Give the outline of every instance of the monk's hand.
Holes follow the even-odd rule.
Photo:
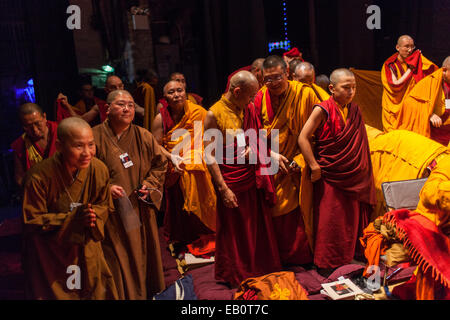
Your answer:
[[[186,166],[184,162],[183,163],[183,158],[178,155],[171,155],[171,160],[174,166],[176,172],[180,173],[184,172]]]
[[[292,161],[289,166],[289,173],[291,174],[295,174],[301,172],[301,167],[294,161]]]
[[[442,121],[441,117],[440,117],[437,115],[433,113],[431,117],[430,116],[430,121],[433,126],[437,128],[441,127],[442,125]]]
[[[126,194],[124,189],[120,186],[116,185],[111,185],[110,190],[111,190],[111,194],[113,198],[113,199],[117,199],[122,197]]]
[[[96,215],[93,208],[92,209],[92,204],[89,203],[83,210],[83,224],[87,227],[88,227],[92,228],[96,226]]]
[[[311,181],[314,182],[318,181],[321,177],[321,169],[319,165],[311,167]]]
[[[221,194],[223,201],[224,205],[228,208],[237,208],[238,206],[238,204],[237,199],[235,195],[231,190],[230,188],[226,187],[222,192],[221,190]]]
[[[271,151],[271,159],[272,157],[273,161],[278,162],[279,169],[284,173],[287,174],[289,171],[289,160],[281,154]]]
[[[60,100],[63,105],[67,105],[68,103],[68,101],[67,96],[63,95],[65,94],[59,93],[57,97],[57,100]]]

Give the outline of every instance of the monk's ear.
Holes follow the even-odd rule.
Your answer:
[[[328,87],[330,92],[333,93],[334,93],[334,86],[331,84],[330,83]]]
[[[42,115],[43,119],[46,120],[48,120],[46,118],[46,114],[45,111]]]
[[[399,51],[400,47],[398,44],[397,44],[395,48],[396,48],[397,51]]]
[[[110,111],[110,104],[106,104],[107,108],[106,113],[106,115],[109,115]]]

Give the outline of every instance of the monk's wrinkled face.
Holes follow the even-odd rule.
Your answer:
[[[298,67],[294,74],[293,79],[300,82],[306,83],[311,85],[314,81],[315,73],[313,69],[299,68]]]
[[[135,114],[135,104],[134,100],[132,96],[128,94],[124,94],[120,93],[115,98],[108,106],[107,114],[110,121],[117,123],[124,124],[131,124],[134,118]]]
[[[259,85],[257,81],[252,81],[240,87],[237,87],[231,90],[234,100],[237,106],[243,109],[249,105],[254,99],[259,89]]]
[[[287,90],[288,86],[288,71],[281,66],[276,66],[276,67],[265,69],[263,69],[263,79],[264,83],[267,87],[271,95],[278,96],[282,94]]]
[[[180,74],[176,74],[171,77],[172,82],[173,81],[176,81],[180,83],[184,86],[185,89],[186,87],[186,81],[184,75]]]
[[[77,170],[87,168],[89,165],[96,152],[96,148],[93,134],[92,129],[87,127],[81,128],[75,128],[71,129],[69,136],[65,138],[65,141],[58,142],[58,151],[60,151],[66,165],[70,169],[75,169]]]
[[[80,95],[81,94],[81,99],[85,99],[89,100],[94,99],[94,90],[93,86],[89,84],[86,84],[81,87]]]
[[[175,81],[171,81],[165,86],[164,91],[164,96],[171,107],[184,106],[184,105],[186,101],[186,96],[185,87],[182,82]]]
[[[105,89],[106,94],[108,94],[113,91],[118,90],[122,90],[124,89],[124,85],[121,79],[117,77],[110,77],[106,83],[105,86],[104,91]]]
[[[47,128],[47,124],[46,113],[42,114],[38,112],[33,112],[33,113],[22,116],[21,120],[23,128],[28,137],[33,141],[35,141],[44,138]]]
[[[410,56],[413,52],[415,48],[414,40],[410,38],[402,38],[404,39],[400,39],[399,43],[397,44],[396,49],[401,57],[404,59],[405,59]]]
[[[251,70],[251,72],[257,79],[259,84],[262,84],[263,82],[263,73],[261,68],[255,68]]]
[[[350,76],[342,75],[338,81],[335,85],[330,84],[329,88],[336,102],[342,106],[346,105],[352,101],[355,95],[356,91],[356,82],[354,76]]]

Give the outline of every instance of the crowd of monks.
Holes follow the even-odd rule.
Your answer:
[[[378,242],[368,236],[374,225],[386,213],[380,188],[381,182],[430,177],[420,195],[420,205],[410,216],[423,228],[440,236],[439,240],[448,246],[450,201],[449,175],[450,167],[448,144],[450,137],[450,56],[440,69],[416,50],[411,36],[398,38],[397,52],[384,63],[381,74],[383,86],[382,107],[382,115],[383,131],[366,125],[360,107],[353,101],[357,88],[354,72],[340,67],[328,76],[316,76],[313,64],[304,60],[296,48],[281,56],[273,55],[255,60],[251,65],[230,74],[224,93],[213,106],[203,106],[200,95],[187,92],[184,74],[173,73],[163,89],[163,97],[156,102],[152,72],[140,72],[137,88],[130,94],[119,77],[109,75],[105,85],[106,100],[95,98],[91,84],[83,84],[80,89],[81,100],[72,106],[62,92],[56,99],[56,121],[50,121],[39,105],[28,103],[19,107],[19,115],[25,133],[13,143],[16,182],[23,188],[23,267],[26,277],[26,294],[29,299],[150,299],[165,288],[159,233],[179,252],[189,246],[201,250],[212,243],[216,280],[235,288],[246,279],[280,271],[287,266],[298,265],[312,267],[326,277],[337,268],[355,260],[377,264],[382,243],[376,231],[371,233]],[[441,261],[423,263],[417,274],[417,298],[449,298],[448,284],[448,252],[443,252]],[[276,174],[265,174],[268,165],[264,157],[276,164]],[[211,128],[223,135],[207,139],[203,136]],[[406,215],[392,215],[388,220],[401,224]],[[257,132],[256,141],[241,132],[252,129]],[[418,247],[413,250],[425,261],[428,255]],[[187,138],[191,143],[187,150],[178,148]],[[278,148],[272,148],[271,138],[278,139]],[[158,212],[164,214],[163,223],[158,222]],[[431,224],[421,223],[417,215]],[[249,161],[256,154],[256,163]],[[415,243],[411,235],[408,244]],[[430,244],[437,239],[425,239]]]

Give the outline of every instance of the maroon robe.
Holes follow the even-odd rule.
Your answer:
[[[233,286],[237,286],[244,280],[250,277],[255,277],[281,270],[281,266],[276,237],[273,229],[271,212],[268,207],[275,202],[275,190],[273,184],[273,177],[269,175],[261,175],[261,171],[265,169],[262,165],[242,164],[227,165],[224,158],[224,164],[219,165],[223,177],[227,185],[236,196],[239,208],[228,208],[224,206],[222,199],[218,198],[217,205],[215,274],[216,279],[227,282]],[[245,110],[243,130],[253,129],[258,130],[261,126],[257,118],[253,105],[249,105]],[[232,147],[235,151],[235,164],[236,162],[236,140],[232,145],[224,146],[223,154],[226,155],[226,148]],[[256,145],[246,139],[252,150],[256,150]]]
[[[374,186],[370,153],[366,131],[359,108],[355,103],[348,104],[348,115],[345,123],[333,98],[332,97],[319,105],[327,115],[327,119],[324,125],[315,132],[316,141],[315,154],[317,161],[321,168],[322,178],[314,184],[314,229],[315,233],[314,264],[320,268],[335,268],[351,262],[355,255],[356,246],[364,228],[367,226],[371,208],[376,202],[375,186]]]

